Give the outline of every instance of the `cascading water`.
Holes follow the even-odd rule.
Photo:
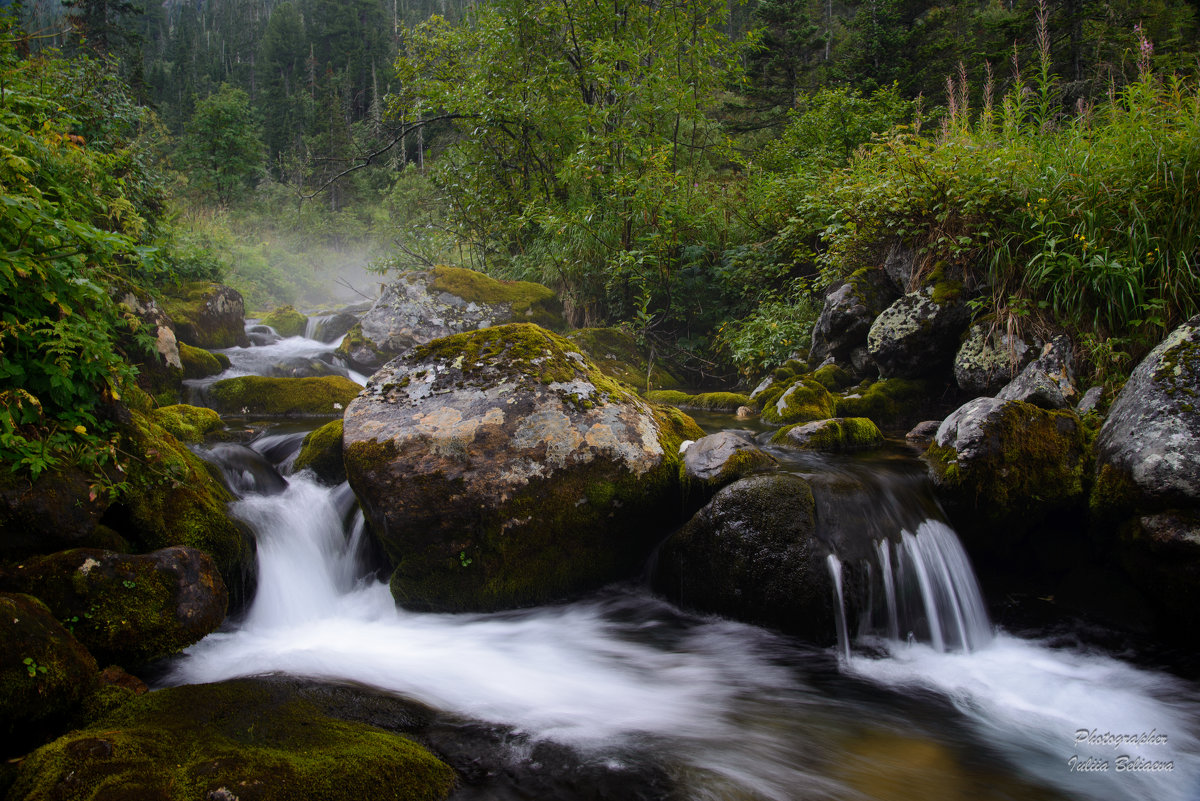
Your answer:
[[[365,573],[361,552],[363,525],[348,487],[321,487],[305,474],[265,479],[247,453],[231,451],[211,456],[229,472],[254,478],[243,483],[233,511],[255,529],[259,547],[258,594],[243,619],[200,642],[174,663],[166,683],[190,683],[277,672],[365,685],[421,701],[447,714],[504,726],[509,740],[550,739],[596,754],[601,765],[648,758],[668,772],[676,789],[671,798],[718,801],[878,798],[1065,799],[1195,801],[1200,784],[1199,702],[1194,686],[1166,674],[1139,669],[1100,653],[1058,648],[991,630],[971,569],[952,531],[932,517],[930,503],[908,500],[905,482],[864,480],[872,497],[854,510],[833,508],[833,496],[816,490],[819,512],[845,530],[864,529],[865,545],[828,560],[831,577],[864,576],[837,587],[838,606],[859,606],[854,640],[846,624],[837,654],[799,644],[747,625],[686,614],[635,586],[621,586],[571,604],[490,615],[415,614],[396,608],[386,585]],[[270,434],[249,446],[272,465],[288,465],[292,445]],[[1104,743],[1104,733],[1137,735],[1153,731],[1169,740],[1117,749]],[[1118,756],[1172,765],[1172,770],[1116,770]],[[792,467],[813,477],[835,475],[845,464],[819,461]],[[1109,762],[1109,771],[1083,770],[1089,759]],[[582,787],[577,798],[602,797]]]

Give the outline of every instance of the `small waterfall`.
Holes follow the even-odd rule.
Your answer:
[[[832,553],[827,555],[826,560],[833,583],[835,598],[835,611],[838,633],[839,652],[842,658],[847,661],[851,658],[850,643],[845,610],[842,569],[842,564],[838,557]]]

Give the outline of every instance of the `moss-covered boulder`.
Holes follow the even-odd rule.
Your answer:
[[[141,553],[177,545],[197,548],[213,558],[236,605],[244,600],[253,576],[254,558],[253,541],[229,515],[228,504],[233,498],[204,462],[167,430],[139,412],[133,412],[131,424],[122,429],[121,449],[132,456],[125,468],[126,489],[105,515],[104,522],[125,536]]]
[[[836,416],[868,418],[882,428],[891,428],[911,425],[927,414],[934,386],[928,381],[896,378],[873,381],[845,391],[836,397],[835,404]]]
[[[203,442],[207,434],[221,429],[225,426],[219,414],[213,409],[182,404],[177,404],[153,409],[150,413],[150,419],[165,429],[182,442],[193,444]]]
[[[777,396],[769,392],[762,397],[762,419],[767,422],[785,424],[827,419],[835,416],[836,402],[834,396],[819,382],[808,376],[801,376],[788,383]]]
[[[752,406],[749,396],[740,393],[728,392],[714,392],[694,394],[690,394],[675,390],[658,390],[645,393],[646,399],[653,402],[669,404],[680,408],[733,413],[742,407],[748,407]]]
[[[304,334],[308,323],[308,318],[290,305],[284,305],[275,309],[260,320],[261,324],[269,326],[275,330],[281,337],[289,337],[300,336]]]
[[[101,663],[132,667],[176,653],[216,629],[225,618],[228,602],[226,588],[211,557],[193,548],[173,547],[138,556],[97,549],[77,549],[25,560],[0,572],[0,584],[7,590],[35,594]]]
[[[394,355],[378,347],[363,334],[361,323],[356,322],[345,335],[335,352],[338,356],[344,360],[356,370],[368,374],[373,373],[389,360]]]
[[[942,298],[935,287],[928,287],[906,294],[881,313],[872,323],[867,339],[868,352],[884,378],[911,378],[938,377],[949,372],[962,335],[970,320],[969,310],[959,297]]]
[[[223,354],[215,354],[202,348],[194,347],[185,343],[179,343],[179,350],[184,379],[201,379],[219,374],[230,367],[230,359]]]
[[[750,475],[778,470],[778,460],[760,449],[755,441],[745,434],[731,431],[724,431],[703,437],[688,445],[684,453],[683,472],[687,503],[689,509],[697,509],[709,501],[715,492],[725,486]]]
[[[869,449],[881,446],[884,441],[883,434],[875,423],[867,418],[832,418],[782,428],[772,437],[772,442],[803,449],[834,453]]]
[[[979,398],[965,404],[943,422],[926,454],[938,497],[968,544],[981,550],[1009,555],[1052,515],[1077,516],[1085,510],[1085,475],[1090,459],[1081,420],[1071,411],[1050,411],[1019,401]]]
[[[404,352],[414,346],[457,333],[514,322],[530,322],[554,330],[565,329],[560,305],[553,291],[544,286],[528,282],[498,281],[479,272],[455,267],[439,266],[432,269],[409,272],[385,287],[380,297],[361,319],[358,327],[364,343],[343,343],[344,347],[366,357],[371,350],[387,358]],[[367,365],[371,371],[382,365]]]
[[[294,461],[293,468],[297,471],[308,469],[313,471],[322,482],[333,485],[339,484],[347,479],[343,455],[343,421],[339,419],[328,423],[309,433],[304,439],[301,450]]]
[[[160,801],[194,801],[237,798],[241,801],[359,801],[363,799],[394,799],[398,801],[436,801],[446,798],[456,782],[453,770],[415,742],[374,726],[334,719],[284,685],[254,680],[241,680],[223,683],[170,688],[131,698],[82,729],[70,733],[32,753],[22,763],[8,799],[94,801],[105,799],[156,799]]]
[[[0,757],[18,755],[32,749],[57,733],[99,681],[96,660],[61,624],[42,602],[28,595],[0,593]]]
[[[679,444],[704,435],[689,417],[674,409],[652,405],[598,369],[572,342],[532,324],[513,324],[445,337],[413,349],[378,371],[346,411],[344,433],[346,473],[374,531],[395,566],[391,590],[403,606],[419,609],[482,610],[537,604],[581,592],[633,572],[680,513]]]
[[[35,482],[6,468],[0,470],[0,558],[19,558],[33,554],[45,554],[68,548],[103,544],[104,534],[96,530],[110,503],[108,493],[95,491],[95,478],[77,467],[64,467],[63,469],[42,473]]]
[[[1025,339],[1011,332],[999,330],[992,324],[978,323],[970,327],[954,358],[953,371],[956,384],[964,392],[972,396],[993,396],[1012,380],[1038,353]]]
[[[768,626],[821,643],[835,641],[832,583],[826,563],[827,548],[817,537],[814,496],[806,480],[786,473],[747,477],[720,490],[685,526],[667,539],[660,552],[653,580],[654,589],[681,606]]]
[[[812,372],[812,379],[823,385],[831,392],[839,392],[860,382],[846,370],[836,364],[827,364],[817,369]]]
[[[671,370],[662,358],[651,358],[653,352],[639,346],[633,334],[621,328],[612,327],[602,328],[593,327],[576,330],[566,335],[605,373],[643,392],[658,390],[678,390],[684,384]]]
[[[164,294],[163,303],[174,322],[176,335],[178,339],[194,346],[207,349],[249,345],[245,332],[245,309],[242,297],[236,290],[220,284],[205,282],[191,282],[169,290]]]
[[[289,418],[340,417],[348,404],[362,390],[358,384],[342,376],[295,378],[252,376],[242,376],[218,381],[208,388],[206,402],[223,415]]]

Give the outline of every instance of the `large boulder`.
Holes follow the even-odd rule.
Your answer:
[[[98,532],[98,526],[111,501],[107,494],[94,491],[95,477],[76,467],[64,467],[63,469],[42,473],[35,482],[6,469],[0,471],[0,558],[19,558],[33,554],[44,554],[69,548],[102,544],[103,532]]]
[[[290,337],[301,336],[305,333],[309,319],[290,305],[285,305],[276,308],[259,321],[263,325],[270,326],[280,337]]]
[[[971,326],[955,356],[953,368],[955,382],[961,390],[971,396],[994,396],[1012,380],[1016,375],[1036,354],[1035,350],[1022,338],[1014,333],[1000,330],[988,324],[976,324]]]
[[[95,801],[103,799],[155,799],[159,801],[287,801],[304,798],[313,801],[357,801],[367,798],[432,801],[446,798],[455,784],[455,772],[420,744],[375,726],[334,718],[284,682],[244,679],[224,683],[175,687],[128,698],[89,723],[30,754],[20,765],[8,798]]]
[[[665,541],[657,559],[653,581],[654,589],[681,606],[776,628],[822,644],[835,640],[832,582],[826,560],[828,549],[817,537],[814,496],[806,480],[788,473],[747,477],[724,488],[682,528]]]
[[[835,416],[836,400],[823,384],[808,375],[803,375],[786,384],[778,396],[771,392],[765,393],[761,396],[762,407],[762,419],[767,422],[786,424],[826,419]]]
[[[1151,512],[1174,508],[1200,508],[1200,315],[1177,328],[1139,364],[1114,402],[1096,440],[1096,461],[1097,479],[1091,504],[1099,516],[1111,519],[1127,517],[1133,510]]]
[[[528,322],[556,330],[564,328],[560,306],[553,291],[541,285],[528,282],[498,281],[478,272],[457,267],[439,266],[429,270],[409,272],[385,287],[380,297],[359,321],[362,343],[349,336],[343,345],[356,363],[371,362],[370,351],[374,351],[376,358],[400,354],[412,347],[453,334],[513,322]]]
[[[341,416],[345,408],[362,388],[344,375],[293,378],[287,377],[241,376],[217,381],[207,389],[206,402],[222,415],[297,418]]]
[[[8,757],[26,752],[57,733],[57,729],[77,710],[84,699],[99,683],[96,660],[61,624],[42,602],[28,595],[0,593],[0,756]]]
[[[950,369],[960,338],[969,321],[969,310],[959,295],[939,293],[939,285],[906,294],[881,313],[871,325],[867,340],[867,350],[884,378],[907,378],[936,377]]]
[[[1009,555],[1051,515],[1082,512],[1088,451],[1083,428],[1075,412],[1048,410],[1019,401],[978,398],[966,403],[943,421],[926,455],[938,495],[967,544],[987,552]]]
[[[343,455],[343,420],[338,419],[330,422],[312,431],[305,437],[300,451],[293,463],[293,469],[297,471],[309,469],[323,482],[334,486],[347,480]]]
[[[245,331],[245,309],[242,297],[236,290],[220,284],[205,282],[192,282],[169,290],[164,297],[164,305],[174,322],[176,337],[194,346],[207,349],[245,346],[249,344]]]
[[[228,602],[226,589],[212,558],[193,548],[171,547],[143,555],[131,555],[96,549],[76,549],[27,560],[0,572],[0,584],[5,590],[35,594],[101,663],[133,667],[177,652],[215,630],[224,620]]]
[[[413,349],[375,374],[364,391],[348,408],[343,423],[347,477],[394,566],[392,592],[405,607],[434,610],[484,610],[537,604],[595,587],[634,571],[664,531],[676,522],[680,509],[679,444],[703,434],[687,416],[671,408],[652,405],[595,367],[571,342],[532,324],[513,324],[443,338]]]
[[[830,291],[825,298],[823,308],[813,329],[808,363],[815,368],[830,359],[845,366],[852,362],[852,353],[867,344],[867,339],[872,323],[899,295],[883,270],[863,269],[853,274],[846,282]]]

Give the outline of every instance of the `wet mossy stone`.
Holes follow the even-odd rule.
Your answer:
[[[205,282],[191,282],[169,289],[164,293],[163,304],[175,324],[176,335],[179,340],[200,348],[214,349],[249,345],[245,330],[245,310],[242,296],[236,290],[220,284]]]
[[[646,399],[653,402],[670,404],[681,408],[723,412],[735,412],[743,406],[752,406],[749,396],[740,393],[726,392],[715,392],[695,394],[690,394],[673,390],[659,390],[649,392],[645,394]]]
[[[793,475],[773,474],[744,478],[721,489],[687,524],[666,540],[658,557],[652,583],[655,590],[681,606],[775,628],[824,645],[835,640],[832,585],[826,564],[827,547],[817,538],[814,497],[806,480]]]
[[[294,471],[307,469],[312,470],[322,482],[332,485],[339,484],[347,479],[343,455],[343,420],[335,420],[311,432],[305,437],[302,447],[293,464]]]
[[[291,378],[252,376],[241,376],[217,381],[208,389],[207,402],[222,415],[237,415],[255,417],[299,418],[310,417],[340,417],[351,400],[360,393],[361,386],[342,376]]]
[[[633,334],[621,328],[609,327],[605,328],[585,328],[573,331],[567,335],[605,373],[643,392],[659,390],[676,390],[684,386],[682,382],[659,357],[651,361],[645,348],[639,346]]]
[[[1171,332],[1136,368],[1114,402],[1096,440],[1096,481],[1091,500],[1092,509],[1099,519],[1121,520],[1135,512],[1155,512],[1171,508],[1200,509],[1200,314]]]
[[[690,508],[697,509],[708,501],[716,491],[733,482],[754,474],[774,471],[779,468],[778,460],[760,449],[755,441],[746,434],[730,431],[723,431],[702,438],[688,445],[684,452],[683,465],[684,481],[687,503]]]
[[[844,369],[836,364],[826,364],[812,372],[812,378],[832,392],[836,392],[859,383],[856,379]]]
[[[1050,411],[1019,401],[979,398],[965,404],[944,420],[926,454],[937,494],[960,533],[970,546],[1008,556],[1051,516],[1080,515],[1085,509],[1085,475],[1090,458],[1082,424],[1073,411]]]
[[[196,444],[203,442],[207,434],[223,428],[224,424],[219,414],[213,409],[182,404],[156,408],[150,412],[150,418],[172,434],[183,443]]]
[[[958,298],[941,303],[935,296],[933,288],[907,293],[881,313],[872,323],[867,339],[867,351],[884,378],[914,378],[937,377],[950,372],[960,339],[970,319],[969,308]]]
[[[125,468],[127,488],[106,514],[104,522],[125,536],[143,552],[179,545],[197,548],[213,557],[236,606],[243,600],[253,573],[254,553],[253,541],[228,513],[228,504],[233,498],[204,462],[167,430],[140,413],[133,411],[131,424],[122,429],[121,450],[132,457]]]
[[[157,799],[167,801],[238,798],[242,801],[359,801],[363,799],[393,799],[397,801],[438,801],[448,796],[456,781],[452,769],[414,741],[370,725],[331,718],[287,686],[259,680],[244,679],[222,683],[169,688],[134,697],[82,729],[70,733],[30,754],[23,762],[8,797],[40,801],[64,798],[80,801],[108,799]]]
[[[77,549],[25,560],[0,572],[0,583],[7,589],[35,594],[100,662],[132,668],[178,652],[215,630],[224,620],[228,604],[227,590],[211,557],[193,548],[173,547],[138,556],[97,549]]]
[[[96,660],[62,625],[41,601],[29,595],[14,593],[0,593],[0,755],[7,757],[25,753],[57,734],[99,682]]]
[[[833,418],[828,420],[816,421],[782,428],[772,438],[773,443],[786,445],[803,449],[834,453],[869,449],[881,446],[884,441],[883,434],[875,423],[867,418]]]
[[[835,415],[835,398],[821,383],[808,376],[800,376],[784,387],[776,397],[771,393],[765,393],[760,400],[763,404],[762,411],[762,419],[767,422],[785,424],[827,419]]]
[[[825,298],[823,308],[813,329],[811,346],[809,352],[809,364],[816,368],[830,358],[843,363],[849,363],[851,354],[855,349],[866,345],[872,322],[899,296],[886,275],[881,269],[865,268],[854,273],[846,282],[830,291]]]
[[[389,360],[393,355],[381,349],[363,335],[361,323],[356,322],[347,332],[335,352],[355,369],[361,372],[369,374],[373,373]]]
[[[289,337],[300,336],[304,334],[307,326],[308,318],[290,305],[285,305],[277,308],[261,319],[261,323],[271,327],[282,337]]]
[[[836,417],[861,417],[870,419],[882,428],[904,425],[917,421],[926,410],[933,387],[929,382],[909,379],[883,379],[847,390],[837,397],[835,403]]]
[[[205,349],[194,347],[185,343],[180,343],[179,350],[184,379],[200,379],[220,374],[231,365],[228,357],[223,354],[215,354]]]
[[[107,493],[94,493],[95,478],[77,467],[66,468],[43,473],[34,481],[5,469],[0,469],[0,558],[19,558],[29,555],[50,553],[68,548],[100,544],[96,529],[111,502]]]
[[[439,266],[432,269],[405,273],[385,287],[380,297],[360,320],[359,329],[364,340],[380,353],[392,356],[402,353],[414,346],[457,333],[508,323],[529,322],[554,330],[562,330],[566,327],[561,315],[561,307],[554,292],[541,284],[515,281],[499,281],[478,272],[457,267]]]
[[[631,389],[600,371],[572,342],[532,324],[513,324],[445,337],[414,348],[376,373],[345,413],[344,440],[347,477],[395,569],[390,586],[399,603],[407,608],[447,611],[484,610],[534,605],[583,592],[635,572],[660,537],[680,520],[680,443],[704,434],[682,411],[645,402]]]

